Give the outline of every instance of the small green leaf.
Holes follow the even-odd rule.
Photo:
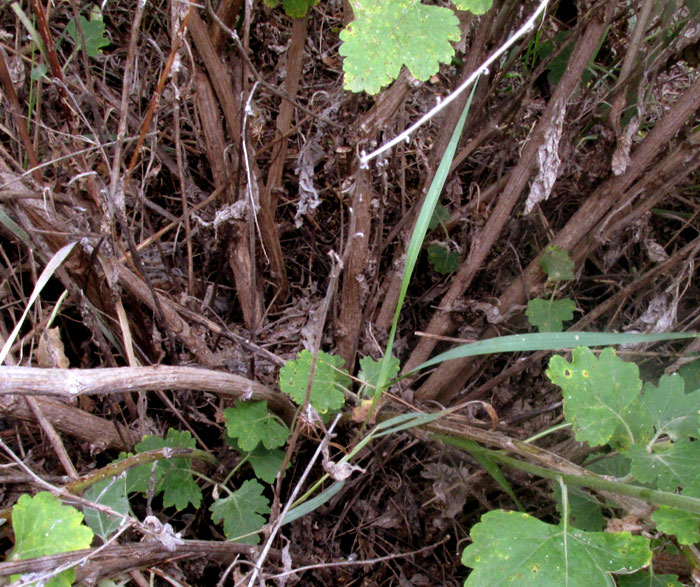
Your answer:
[[[526,315],[531,325],[537,327],[540,332],[559,332],[563,331],[563,322],[573,319],[573,313],[576,308],[576,303],[572,300],[567,298],[559,300],[547,300],[539,298],[529,300]]]
[[[261,442],[268,449],[278,448],[286,443],[289,433],[288,428],[267,410],[267,401],[257,402],[238,402],[236,406],[225,410],[226,427],[228,435],[237,439],[238,443],[242,450],[248,452],[253,450]]]
[[[38,81],[46,76],[48,69],[46,65],[42,63],[37,65],[36,67],[32,68],[30,76],[33,81]]]
[[[196,509],[201,505],[201,490],[195,482],[192,474],[192,470],[188,460],[183,457],[157,461],[154,468],[153,464],[146,464],[135,467],[129,471],[127,484],[132,490],[144,493],[148,490],[151,474],[153,470],[156,482],[155,487],[157,492],[164,492],[163,501],[165,507],[175,506],[179,510],[185,509],[190,502]],[[188,431],[181,432],[174,429],[169,429],[165,440],[155,436],[145,436],[143,440],[135,446],[138,453],[166,448],[195,448],[196,442]]]
[[[255,450],[250,453],[248,457],[248,461],[253,468],[255,475],[260,479],[270,484],[274,482],[283,465],[285,456],[285,452],[279,449],[273,449],[269,450],[259,445]]]
[[[83,497],[98,504],[107,506],[120,513],[125,515],[129,513],[130,509],[127,492],[126,473],[116,477],[103,480],[91,486],[84,492]],[[122,522],[122,518],[103,513],[91,508],[84,508],[85,521],[95,534],[104,540],[119,528]]]
[[[438,72],[439,64],[449,62],[455,54],[450,42],[460,40],[459,22],[453,11],[445,7],[422,5],[419,0],[353,0],[351,4],[356,18],[339,35],[343,42],[338,52],[344,57],[345,88],[355,92],[363,91],[374,95],[384,86],[395,80],[404,64],[416,79],[426,80]]]
[[[521,587],[551,585],[561,585],[595,587],[608,587],[614,584],[611,573],[629,573],[650,563],[652,554],[647,539],[627,533],[588,532],[544,523],[527,514],[494,510],[483,515],[480,522],[471,529],[472,544],[465,549],[462,556],[462,563],[474,569],[465,582],[465,586],[516,585]]]
[[[182,464],[173,463],[173,467],[167,471],[161,483],[161,488],[163,492],[163,506],[167,508],[173,506],[179,511],[184,509],[191,503],[196,510],[201,505],[202,494],[201,490],[194,480],[188,460],[184,459],[172,459]]]
[[[437,245],[430,245],[427,249],[430,262],[438,273],[445,274],[453,273],[459,269],[460,261],[460,255],[443,246],[435,244]]]
[[[438,202],[435,207],[434,211],[428,226],[428,230],[433,230],[445,222],[451,217],[450,213],[445,206]]]
[[[55,497],[47,492],[41,492],[32,497],[26,494],[20,497],[12,510],[12,522],[15,539],[15,545],[7,560],[21,560],[89,548],[93,538],[93,531],[83,524],[83,514],[73,507],[64,505]],[[75,581],[75,571],[71,569],[63,572],[47,582],[48,587],[68,587]],[[17,575],[12,577],[12,581],[19,579]]]
[[[317,5],[320,0],[283,0],[283,6],[286,14],[293,18],[301,18],[306,16],[309,9]],[[270,7],[275,7],[279,5],[279,0],[264,0],[265,4]]]
[[[376,388],[376,384],[379,378],[382,362],[376,361],[369,356],[360,359],[360,370],[358,377],[363,383],[361,394],[364,397],[372,397]],[[391,356],[389,360],[390,364],[387,376],[387,381],[391,381],[398,375],[400,364],[398,358]]]
[[[479,15],[486,13],[491,8],[493,0],[453,0],[453,3],[457,9],[464,11],[468,11],[474,14]]]
[[[259,443],[253,451],[248,452],[243,450],[235,439],[226,435],[226,442],[235,450],[243,454],[247,461],[252,467],[256,476],[260,479],[268,483],[273,483],[281,469],[285,456],[285,452],[279,449],[273,449],[269,450]]]
[[[84,17],[80,15],[80,21],[86,45],[86,51],[88,56],[92,58],[96,57],[101,54],[101,48],[109,45],[110,41],[105,34],[105,23],[101,20],[88,20]],[[80,34],[76,31],[75,19],[71,19],[66,26],[66,31],[73,40],[76,46],[80,49]]]
[[[548,80],[552,88],[556,87],[559,83],[565,72],[574,49],[574,44],[570,41],[576,37],[567,30],[557,32],[554,39],[557,48],[562,50],[552,60],[548,68]],[[543,60],[551,54],[554,49],[554,45],[548,42],[549,50],[544,52],[541,56]]]
[[[126,489],[127,495],[134,493],[138,493],[145,494],[148,490],[151,483],[153,488],[156,488],[164,472],[157,462],[153,462],[133,467],[127,470],[126,485]],[[127,453],[121,452],[117,460],[122,460],[134,455]],[[147,435],[144,440],[149,437]]]
[[[250,533],[259,531],[267,520],[260,514],[269,514],[270,510],[268,500],[262,494],[264,487],[255,480],[248,480],[243,483],[239,489],[226,498],[219,499],[209,508],[212,513],[212,520],[216,523],[223,522],[225,535],[230,540]],[[248,544],[257,544],[260,537],[256,534],[235,541]]]
[[[341,368],[344,362],[341,357],[330,355],[319,350],[310,399],[311,403],[319,414],[324,414],[331,410],[338,410],[343,406],[345,399],[343,390],[349,387],[351,381],[346,370]],[[302,405],[306,395],[313,356],[309,351],[304,350],[299,353],[297,360],[288,361],[280,370],[279,381],[280,389],[292,397],[297,404]]]
[[[540,260],[540,266],[544,272],[548,275],[548,280],[554,282],[569,280],[574,279],[574,264],[567,251],[557,246],[550,246],[545,249]]]
[[[588,347],[579,347],[574,350],[571,364],[562,357],[554,355],[550,360],[549,368],[546,373],[550,381],[562,388],[564,399],[564,413],[568,421],[572,423],[577,440],[596,446],[606,444],[612,437],[619,426],[626,427],[627,408],[640,394],[642,383],[639,377],[639,370],[636,364],[622,361],[611,348],[604,349],[598,359]]]

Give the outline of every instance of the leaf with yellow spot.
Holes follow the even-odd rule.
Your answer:
[[[574,350],[571,363],[561,356],[552,356],[546,374],[551,381],[562,388],[564,399],[564,413],[567,420],[572,423],[577,440],[595,446],[607,444],[616,432],[633,436],[633,429],[627,420],[633,416],[630,406],[640,395],[642,385],[637,364],[622,361],[612,348],[603,349],[598,359],[588,347],[579,347]]]
[[[613,573],[631,573],[649,564],[652,555],[648,539],[625,532],[616,533],[588,532],[560,525],[547,524],[527,514],[497,510],[486,513],[471,531],[472,544],[463,551],[461,563],[473,569],[465,583],[465,587],[475,587],[499,585],[517,585],[521,587],[540,587],[544,585],[567,585],[571,587],[608,587],[614,585]]]
[[[425,81],[437,72],[440,64],[449,62],[455,54],[450,41],[457,42],[460,37],[458,19],[451,9],[441,6],[422,5],[419,0],[352,0],[351,4],[356,18],[339,35],[343,42],[339,51],[344,58],[345,88],[354,92],[364,91],[373,95],[397,78],[402,66],[406,66],[414,78]]]

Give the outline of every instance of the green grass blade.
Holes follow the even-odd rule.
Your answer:
[[[376,385],[376,389],[368,418],[372,417],[377,403],[387,383],[391,365],[391,354],[400,314],[414,268],[416,264],[431,219],[450,169],[456,150],[471,104],[476,87],[475,83],[462,114],[455,128],[448,146],[431,184],[415,225],[407,251],[400,292],[389,336]]]
[[[698,337],[699,333],[664,333],[642,334],[580,332],[563,332],[561,333],[537,333],[497,337],[463,345],[442,353],[418,366],[411,373],[436,365],[448,360],[480,355],[497,353],[568,349],[580,346],[608,346],[624,344],[632,344]]]
[[[374,438],[377,438],[415,427],[424,425],[433,421],[447,414],[447,410],[433,413],[422,413],[420,412],[401,415],[410,417],[404,418],[400,421],[396,421],[401,417],[396,417],[377,425],[370,435]],[[386,424],[390,424],[390,427],[387,428]]]
[[[288,511],[283,520],[282,525],[285,525],[299,518],[304,516],[313,511],[328,501],[343,488],[345,481],[339,481],[335,482],[317,496]]]
[[[31,240],[29,236],[24,229],[14,222],[14,220],[8,216],[2,208],[0,208],[0,222],[22,242],[31,248]]]
[[[517,498],[511,486],[497,464],[487,456],[488,453],[476,442],[469,439],[462,439],[464,448],[470,452],[477,460],[482,467],[487,471],[503,490],[513,501],[520,512],[525,512],[525,510]]]

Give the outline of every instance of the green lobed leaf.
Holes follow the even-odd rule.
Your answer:
[[[260,514],[269,514],[270,510],[268,500],[262,494],[264,487],[255,480],[248,480],[243,483],[239,489],[226,498],[219,499],[210,506],[213,522],[218,523],[223,522],[225,535],[230,540],[250,533],[259,531],[267,520]],[[234,541],[249,544],[259,544],[259,538],[257,534]]]
[[[660,506],[657,510],[652,513],[652,520],[657,524],[657,530],[669,535],[674,535],[680,544],[687,545],[691,545],[700,542],[700,516],[691,513],[667,506]]]
[[[27,559],[77,550],[90,547],[93,537],[93,531],[83,524],[83,514],[73,507],[64,505],[55,497],[47,492],[41,492],[32,497],[26,494],[20,496],[12,511],[12,522],[15,539],[15,545],[8,558],[9,561]],[[50,579],[45,585],[51,587],[68,587],[75,581],[75,570],[69,569]],[[12,581],[16,580],[20,576],[13,576]]]
[[[325,414],[330,410],[338,410],[343,406],[345,399],[343,389],[349,387],[351,380],[346,370],[342,368],[344,362],[342,358],[319,351],[311,391],[310,401],[316,411],[320,414]],[[279,381],[280,389],[292,397],[297,404],[302,405],[306,395],[313,356],[309,351],[304,350],[299,353],[297,360],[288,361],[280,370]]]
[[[226,442],[235,450],[244,454],[247,461],[252,467],[256,476],[260,479],[268,483],[273,483],[281,469],[285,456],[285,452],[277,448],[269,450],[260,444],[252,451],[248,452],[243,450],[235,439],[226,435]]]
[[[283,0],[283,6],[286,14],[293,18],[301,18],[306,16],[309,9],[317,5],[320,0]],[[266,5],[273,8],[279,5],[279,0],[264,0]]]
[[[285,444],[289,434],[287,427],[268,411],[266,400],[257,402],[238,402],[235,407],[228,408],[224,411],[227,432],[230,437],[237,439],[239,445],[244,452],[252,451],[260,442],[268,449],[275,449]]]
[[[684,439],[674,443],[656,443],[650,451],[647,447],[640,445],[632,445],[625,453],[631,460],[631,473],[635,478],[643,483],[654,483],[663,491],[674,491],[679,487],[684,487],[693,483],[700,477],[700,443]]]
[[[558,246],[547,246],[540,260],[540,266],[547,275],[549,281],[556,282],[574,279],[574,264],[568,252]]]
[[[200,506],[202,495],[201,490],[194,480],[189,460],[182,458],[173,458],[158,461],[154,464],[146,464],[135,467],[128,472],[127,479],[127,487],[132,491],[147,493],[152,473],[155,477],[155,487],[157,492],[164,492],[163,504],[166,508],[174,505],[178,510],[185,509],[190,502],[196,509]],[[135,448],[137,453],[166,448],[195,448],[196,441],[187,430],[181,432],[170,428],[165,439],[159,437],[147,435]]]
[[[86,46],[86,52],[88,56],[92,58],[96,57],[102,53],[101,48],[109,45],[110,42],[105,33],[105,23],[101,20],[88,20],[84,17],[80,15],[80,22]],[[75,43],[76,47],[80,48],[80,35],[76,29],[75,19],[71,19],[66,26],[66,31]]]
[[[427,249],[429,260],[435,270],[436,271],[441,274],[449,274],[455,272],[459,268],[460,262],[460,256],[457,252],[451,251],[447,248],[441,245],[434,244],[429,246]]]
[[[382,363],[381,361],[376,361],[369,356],[359,359],[360,369],[358,377],[363,383],[363,388],[360,395],[372,397],[380,374]],[[389,359],[390,364],[387,376],[387,380],[392,380],[398,375],[400,367],[400,363],[398,358],[392,355]]]
[[[637,365],[633,363],[622,361],[611,347],[604,349],[598,359],[588,347],[578,347],[573,352],[571,364],[558,354],[551,358],[546,374],[551,381],[562,388],[564,399],[564,413],[567,420],[572,423],[577,440],[595,446],[606,444],[620,426],[624,429],[626,425],[625,419],[628,415],[627,408],[640,394],[642,384]]]
[[[256,477],[270,484],[274,482],[283,465],[285,456],[285,452],[279,449],[267,449],[259,445],[256,449],[249,454],[248,461],[253,468]]]
[[[433,214],[428,225],[428,230],[433,230],[448,220],[451,216],[449,210],[442,204],[438,202],[435,207]]]
[[[465,582],[465,587],[478,586],[511,585],[540,587],[544,585],[567,585],[571,587],[608,587],[615,585],[610,574],[632,572],[650,563],[652,554],[647,539],[624,532],[614,534],[603,532],[588,532],[547,524],[527,514],[495,510],[485,514],[471,530],[472,544],[463,551],[461,563],[474,569]]]
[[[101,481],[91,486],[84,492],[83,497],[97,504],[108,506],[118,512],[127,515],[130,510],[127,491],[127,474],[121,475]],[[95,534],[104,540],[119,528],[122,522],[121,518],[114,516],[86,507],[84,511],[85,521]]]
[[[140,493],[144,494],[148,491],[151,478],[153,478],[152,483],[153,488],[156,488],[163,474],[163,469],[159,467],[157,462],[150,463],[133,467],[127,470],[126,475],[126,489],[127,495],[134,493]],[[117,461],[122,460],[134,455],[133,453],[120,452]]]
[[[421,4],[419,0],[353,0],[351,4],[356,18],[339,34],[342,42],[339,52],[344,58],[345,88],[355,92],[363,91],[374,95],[384,86],[392,82],[399,74],[401,68],[404,64],[416,79],[427,80],[438,71],[439,64],[449,62],[455,53],[449,41],[458,41],[460,37],[457,17],[450,9],[439,6],[428,6]]]
[[[647,444],[651,442],[654,436],[654,429],[651,415],[643,405],[643,400],[640,395],[632,401],[625,411],[624,422],[620,424],[608,443],[612,448],[619,451],[624,454],[629,447],[634,444]]]
[[[675,374],[670,376],[664,375],[660,379],[658,388],[649,382],[645,384],[642,393],[641,408],[648,413],[656,430],[656,437],[664,435],[675,441],[681,438],[699,438],[698,423],[698,413],[700,413],[700,389],[686,395],[684,388],[684,379],[680,376]]]
[[[559,300],[547,300],[539,298],[534,298],[529,301],[527,306],[526,315],[531,325],[537,327],[540,332],[559,332],[563,331],[563,322],[573,319],[573,313],[576,308],[576,303],[572,300],[567,298]]]
[[[184,509],[191,503],[196,510],[201,505],[202,494],[201,490],[194,480],[189,462],[185,459],[174,459],[180,463],[174,463],[172,468],[166,473],[161,482],[161,488],[163,492],[163,506],[167,508],[173,506],[179,511]]]
[[[620,454],[592,454],[584,462],[585,467],[589,470],[600,475],[606,475],[613,478],[623,478],[630,474],[630,459]],[[589,460],[593,462],[588,463]]]
[[[479,15],[486,13],[491,8],[493,0],[453,0],[453,3],[457,9],[464,11],[468,11],[474,14]]]

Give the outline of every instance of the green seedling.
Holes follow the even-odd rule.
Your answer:
[[[573,300],[566,298],[559,300],[554,299],[556,292],[555,288],[550,299],[534,298],[529,301],[526,314],[530,324],[538,328],[539,332],[561,332],[563,328],[563,323],[572,319],[576,305]],[[547,282],[557,284],[574,278],[574,264],[567,251],[557,246],[550,246],[545,249],[540,260],[540,266],[547,275]]]

